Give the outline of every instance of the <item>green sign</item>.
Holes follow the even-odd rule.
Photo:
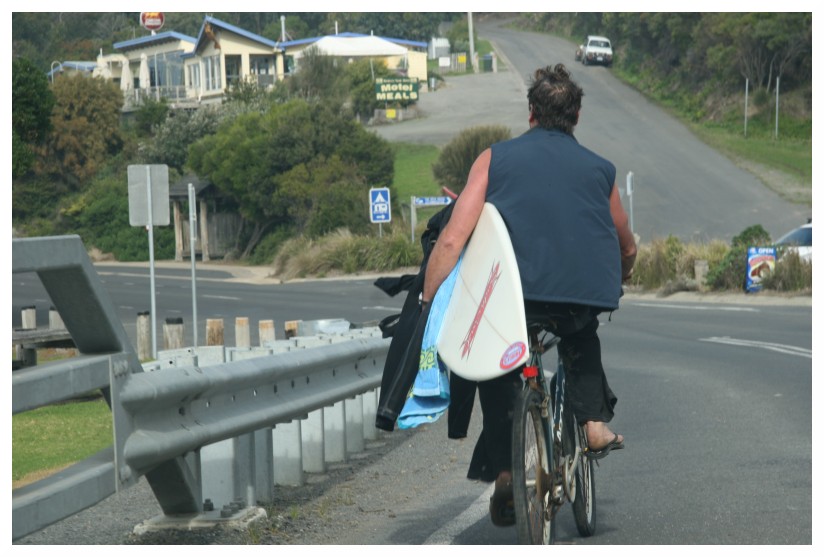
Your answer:
[[[375,83],[376,99],[379,101],[417,101],[419,97],[418,89],[419,87],[418,80],[412,78],[394,77],[388,78],[384,77],[382,78],[377,78]]]

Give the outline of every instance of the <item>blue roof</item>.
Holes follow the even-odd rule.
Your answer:
[[[171,40],[181,40],[195,44],[197,39],[174,31],[168,31],[170,32],[159,33],[155,35],[150,35],[126,41],[123,41],[113,44],[113,48],[117,50],[127,50],[147,46],[156,42],[165,42]]]
[[[428,46],[426,42],[414,41],[402,39],[378,36],[380,39],[395,43],[413,47],[424,48]],[[317,42],[324,37],[316,37],[282,42],[278,44],[284,48]],[[327,36],[348,37],[365,37],[370,35],[359,33],[345,32],[334,35],[329,35]]]

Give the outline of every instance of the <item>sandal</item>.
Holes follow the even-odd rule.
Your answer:
[[[512,480],[511,475],[507,473],[500,473],[495,482],[495,489],[490,501],[490,511],[491,519],[494,525],[501,527],[511,526],[515,524],[515,517]]]
[[[591,460],[598,460],[607,456],[610,451],[624,448],[624,442],[618,440],[618,434],[614,434],[614,438],[605,446],[598,450],[594,450],[588,447],[587,448],[584,454]]]

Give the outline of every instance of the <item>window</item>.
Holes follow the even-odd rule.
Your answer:
[[[200,73],[200,64],[194,64],[187,67],[188,79],[188,86],[194,89],[199,90],[201,86]]]
[[[241,79],[241,57],[236,55],[228,56],[225,57],[226,71],[226,80],[229,85],[236,83]]]
[[[222,89],[221,80],[221,74],[220,55],[208,57],[203,59],[205,85],[205,89],[209,91],[218,90]]]

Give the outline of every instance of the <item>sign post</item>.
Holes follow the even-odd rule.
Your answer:
[[[198,347],[197,297],[196,296],[196,256],[195,249],[197,222],[196,201],[195,190],[193,184],[189,182],[188,187],[189,213],[189,227],[190,231],[189,236],[191,263],[192,289],[193,325],[193,347]]]
[[[154,254],[153,226],[168,226],[170,221],[169,214],[169,198],[168,165],[129,165],[127,169],[128,175],[129,217],[131,226],[144,226],[148,229],[149,242],[151,307],[152,357],[157,358],[156,333],[156,324]]]
[[[417,225],[417,221],[416,208],[421,207],[444,206],[448,205],[452,203],[452,198],[447,196],[425,197],[420,197],[412,196],[411,199],[410,209],[411,215],[410,219],[411,223],[411,240],[414,244],[415,238],[415,229]]]
[[[379,237],[382,237],[382,223],[387,222],[391,222],[391,201],[389,188],[372,188],[369,193],[370,197],[370,222],[379,224]]]
[[[634,232],[633,205],[633,188],[634,176],[633,172],[628,172],[626,179],[626,192],[629,202],[629,208],[630,230]]]

